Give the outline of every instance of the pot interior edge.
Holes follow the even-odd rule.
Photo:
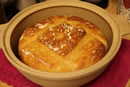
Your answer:
[[[59,15],[69,15],[78,16],[87,20],[93,23],[99,27],[104,34],[104,35],[106,38],[108,42],[109,47],[109,49],[111,45],[113,40],[113,33],[111,28],[108,22],[102,17],[96,13],[87,9],[82,8],[78,7],[70,6],[53,6],[55,7],[50,7],[42,9],[39,10],[29,14],[29,15],[25,17],[20,21],[17,24],[11,35],[11,41],[10,39],[11,48],[16,57],[20,58],[19,57],[18,52],[18,45],[19,39],[24,30],[28,27],[34,24],[42,19],[44,19],[50,16]],[[17,20],[16,18],[15,20]]]

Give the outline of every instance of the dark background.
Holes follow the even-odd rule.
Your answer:
[[[12,17],[16,15],[20,10],[17,8],[17,4],[19,0],[0,0],[0,24],[6,23],[7,22],[12,19]],[[108,5],[108,0],[80,0],[83,1],[87,2],[92,3],[99,6],[103,8],[106,8]],[[36,3],[39,3],[42,2],[47,0],[36,0]]]

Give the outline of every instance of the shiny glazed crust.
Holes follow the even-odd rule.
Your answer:
[[[50,17],[42,20],[26,29],[25,30],[21,37],[19,41],[18,49],[19,51],[19,55],[22,61],[26,64],[36,69],[49,72],[70,72],[79,70],[90,66],[94,64],[100,60],[106,54],[107,50],[107,42],[101,31],[99,30],[97,26],[87,21],[82,18],[75,16],[52,16]]]

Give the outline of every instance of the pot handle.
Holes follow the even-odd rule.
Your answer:
[[[3,38],[3,35],[4,31],[7,26],[8,23],[4,24],[1,24],[0,27],[0,48],[2,48],[2,46],[3,40],[2,42]]]
[[[121,35],[123,36],[129,34],[130,34],[130,24],[127,20],[123,15],[113,15],[113,17],[120,29]]]

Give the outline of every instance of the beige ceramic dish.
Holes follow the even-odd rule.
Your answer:
[[[112,15],[107,12],[104,10],[94,5],[84,2],[76,0],[61,0],[63,1],[57,0],[50,0],[52,1],[48,1],[38,4],[34,5],[22,11],[15,16],[9,23],[2,25],[0,25],[0,48],[2,48],[6,56],[10,63],[22,73],[25,77],[34,82],[42,86],[47,87],[78,87],[89,82],[95,78],[103,72],[104,70],[109,64],[116,54],[120,46],[123,34],[124,35],[130,33],[130,24],[121,16]],[[18,58],[18,53],[17,49],[18,41],[20,36],[24,30],[24,29],[38,21],[44,18],[46,18],[50,16],[54,16],[55,15],[73,15],[81,17],[90,21],[97,25],[101,30],[104,34],[107,39],[109,45],[109,49],[107,54],[104,57],[104,58],[97,63],[90,67],[85,69],[80,70],[75,72],[61,73],[57,73],[43,72],[32,68],[28,66],[21,62]]]

